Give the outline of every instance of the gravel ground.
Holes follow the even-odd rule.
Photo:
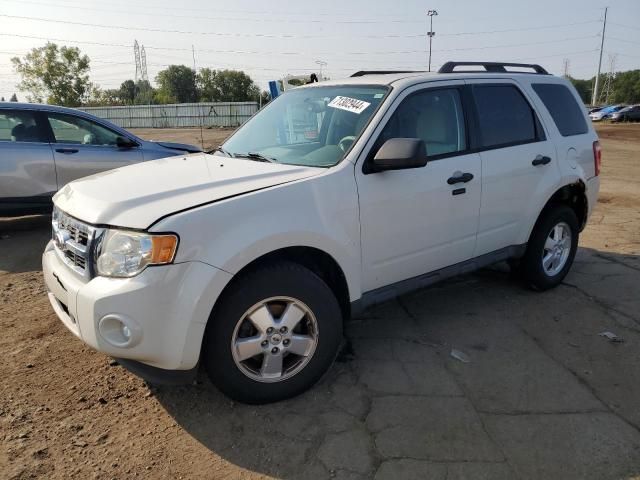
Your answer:
[[[622,479],[640,475],[640,136],[640,125],[599,125],[604,152],[601,199],[583,236],[574,267],[561,287],[541,295],[521,288],[501,265],[442,284],[376,307],[347,325],[348,348],[321,383],[299,398],[263,407],[238,405],[223,397],[203,375],[191,386],[151,388],[103,355],[83,346],[56,318],[46,298],[40,270],[40,255],[49,236],[49,217],[0,219],[0,364],[0,477],[15,479],[241,478],[436,479]],[[138,131],[144,137],[200,144],[199,129]],[[204,145],[217,145],[230,131],[203,130]],[[616,344],[598,334],[611,330],[625,341]],[[464,353],[467,364],[450,356],[452,348]]]

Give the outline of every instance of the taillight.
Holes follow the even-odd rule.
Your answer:
[[[601,166],[602,154],[602,150],[599,141],[594,141],[593,143],[594,165],[595,171],[595,175],[598,176],[600,172]]]

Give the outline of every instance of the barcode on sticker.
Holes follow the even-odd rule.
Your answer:
[[[348,97],[341,96],[337,96],[327,105],[330,107],[345,110],[354,113],[359,114],[363,112],[371,103],[360,100]]]

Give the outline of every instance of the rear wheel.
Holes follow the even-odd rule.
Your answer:
[[[336,356],[342,337],[342,313],[333,292],[315,273],[300,265],[288,262],[279,262],[250,272],[235,280],[220,300],[210,319],[205,340],[203,360],[210,378],[219,389],[232,398],[241,402],[256,404],[274,402],[294,396],[309,388],[328,370]]]
[[[520,270],[523,278],[530,287],[537,290],[547,290],[560,284],[567,274],[573,262],[577,249],[579,233],[578,221],[575,212],[570,208],[564,205],[557,205],[549,208],[542,214],[535,226],[527,246],[526,252],[520,263]]]

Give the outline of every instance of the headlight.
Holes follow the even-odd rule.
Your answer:
[[[158,265],[171,263],[174,258],[178,242],[177,236],[172,234],[151,234],[121,230],[107,230],[97,244],[96,253],[96,270],[99,275],[110,277],[132,277],[140,273],[149,265]]]

